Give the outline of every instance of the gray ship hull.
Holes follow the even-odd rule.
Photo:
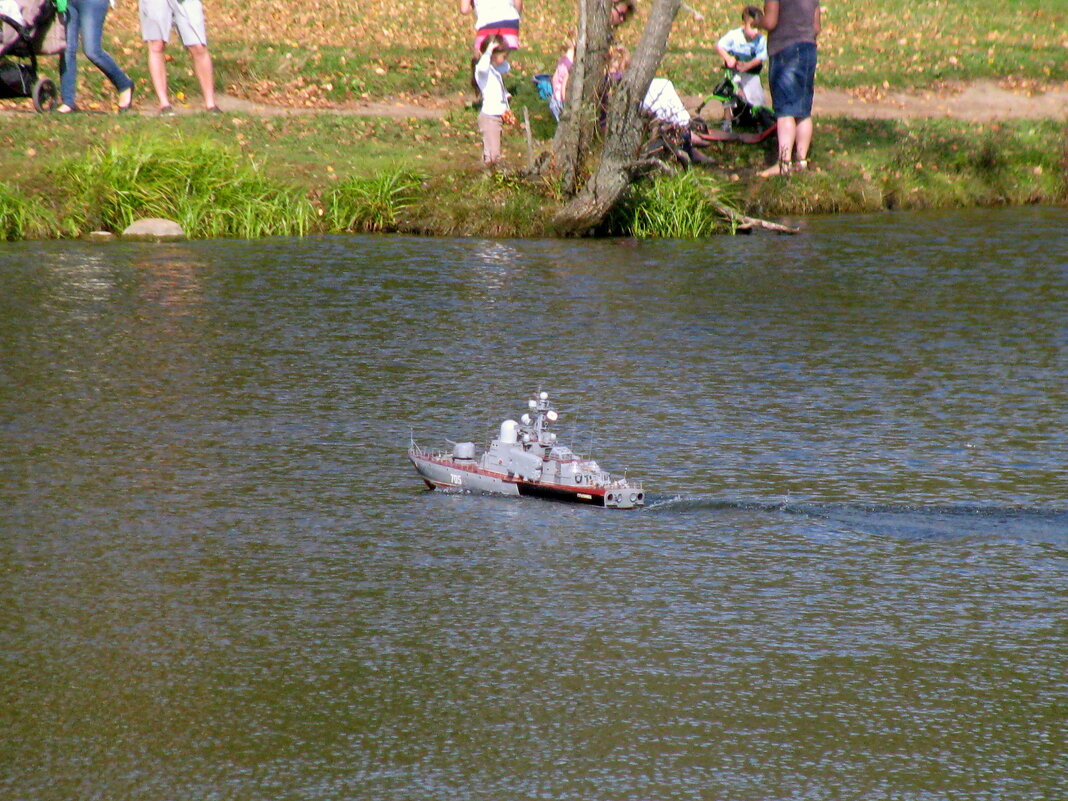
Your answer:
[[[465,491],[518,496],[520,494],[515,483],[508,481],[506,476],[483,471],[473,462],[463,462],[442,457],[410,452],[409,457],[416,469],[430,488],[448,491]]]
[[[599,487],[526,480],[517,476],[495,473],[481,467],[472,460],[458,460],[447,454],[432,454],[415,446],[408,452],[411,462],[429,488],[445,491],[532,497],[556,501],[623,509],[637,508],[644,505],[644,493],[641,488],[632,486],[614,487]]]

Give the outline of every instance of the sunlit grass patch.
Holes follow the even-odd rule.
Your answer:
[[[505,237],[528,237],[548,235],[555,202],[552,184],[511,171],[488,172],[480,166],[472,166],[462,170],[439,173],[430,179],[426,197],[413,212],[413,230],[457,236]]]
[[[357,13],[351,4],[328,0],[311,5],[283,0],[251,0],[235,4],[215,4],[207,11],[218,88],[236,97],[309,108],[396,97],[418,102],[427,97],[450,98],[467,89],[473,19],[436,0],[409,0],[361,4]],[[1028,92],[1064,83],[1068,74],[1068,2],[1061,0],[1025,3],[973,0],[964,14],[955,0],[902,3],[898,0],[840,0],[824,4],[817,87],[855,89],[867,97],[884,92],[990,80]],[[737,4],[703,4],[703,22],[684,10],[676,20],[659,74],[672,79],[683,94],[706,95],[718,79],[720,65],[712,47],[721,34],[739,24]],[[544,0],[523,9],[522,48],[512,57],[515,79],[528,82],[535,72],[552,72],[565,37],[575,24],[576,6],[573,0]],[[124,69],[142,86],[150,86],[139,29],[137,4],[119,4],[110,13],[105,44]],[[171,91],[195,106],[200,92],[186,55],[175,48],[169,76]],[[79,104],[111,110],[115,91],[98,73],[89,69],[80,75]],[[651,5],[641,2],[634,22],[617,32],[620,39],[634,48]]]
[[[177,220],[194,236],[258,236],[375,229],[459,236],[552,236],[551,219],[565,200],[553,180],[524,174],[527,158],[522,128],[505,128],[506,170],[489,176],[480,165],[481,144],[474,109],[455,109],[444,119],[402,120],[329,114],[304,114],[273,117],[191,114],[163,123],[155,117],[98,115],[0,116],[0,166],[6,186],[0,193],[0,236],[11,239],[74,236],[100,229],[120,231],[136,216],[164,216]],[[684,181],[714,180],[716,187],[729,186],[742,212],[772,219],[783,215],[1068,201],[1068,137],[1060,120],[977,123],[953,120],[871,120],[818,118],[808,174],[768,179],[755,178],[767,155],[760,147],[726,143],[704,149],[717,168],[697,168]],[[638,223],[638,235],[702,236],[706,214],[691,219],[690,185],[655,189],[663,195]],[[552,129],[547,110],[531,91],[529,108],[537,146],[546,146]],[[382,194],[379,217],[341,208],[375,185]],[[620,223],[617,215],[605,232],[631,234],[630,222]],[[422,180],[412,202],[399,180]],[[636,196],[654,192],[651,185],[636,188]]]
[[[469,87],[470,65],[454,51],[443,48],[412,48],[394,44],[388,47],[364,49],[345,46],[309,47],[306,43],[293,48],[268,43],[249,42],[238,48],[224,52],[216,58],[220,71],[241,76],[241,88],[264,101],[282,105],[325,106],[353,101],[428,94],[439,95],[465,91]]]
[[[662,176],[634,184],[627,199],[613,216],[611,227],[619,233],[640,238],[670,238],[693,239],[731,231],[731,227],[720,211],[720,207],[731,206],[723,183],[710,175],[691,170],[670,176]]]
[[[332,187],[323,198],[324,217],[322,223],[327,232],[371,232],[396,231],[405,212],[412,208],[420,196],[425,176],[404,167],[396,167],[370,177],[351,177]]]
[[[209,137],[185,137],[179,132],[118,139],[111,144],[92,147],[89,152],[67,160],[58,171],[58,180],[70,189],[66,212],[81,232],[99,229],[120,232],[138,218],[159,217],[176,220],[192,238],[225,237],[251,238],[275,235],[303,235],[309,232],[314,216],[310,202],[302,193],[264,177],[256,163]]]
[[[23,239],[55,235],[56,225],[55,215],[47,208],[37,196],[27,194],[9,184],[0,181],[0,240],[14,241]]]
[[[1020,121],[986,124],[939,119],[913,121],[837,119],[819,124],[808,172],[754,183],[747,188],[747,205],[768,215],[873,211],[884,209],[920,209],[1034,203],[1062,204],[1068,200],[1068,177],[1065,133],[1057,121]]]

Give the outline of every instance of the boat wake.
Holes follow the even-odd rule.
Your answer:
[[[698,514],[711,511],[742,512],[810,518],[832,524],[841,531],[919,541],[930,540],[984,539],[1068,546],[1068,509],[1051,509],[970,505],[944,505],[940,506],[837,503],[814,503],[784,500],[689,497],[649,494],[645,513],[674,514]]]

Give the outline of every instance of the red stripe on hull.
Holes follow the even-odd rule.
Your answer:
[[[548,482],[533,482],[516,478],[505,478],[507,482],[516,484],[521,488],[525,486],[543,488],[549,491],[560,493],[579,494],[584,494],[603,499],[607,491],[605,488],[596,488],[577,485],[561,485]]]

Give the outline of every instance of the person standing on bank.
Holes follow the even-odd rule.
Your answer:
[[[66,48],[60,59],[60,70],[61,104],[56,110],[61,113],[76,112],[77,52],[80,38],[85,56],[103,73],[119,92],[117,103],[120,114],[129,111],[132,106],[134,83],[102,47],[102,36],[104,24],[110,7],[109,0],[68,0],[66,7]]]
[[[201,0],[140,0],[140,12],[142,35],[148,46],[148,66],[153,85],[159,101],[161,116],[174,116],[174,111],[169,101],[165,49],[169,41],[172,26],[177,27],[183,43],[192,58],[194,72],[202,90],[206,111],[217,113],[221,111],[216,104],[214,89],[213,66],[207,44],[205,19]]]
[[[501,157],[501,141],[503,124],[511,113],[509,107],[509,94],[505,88],[500,70],[505,63],[509,50],[508,43],[503,35],[495,34],[481,42],[483,50],[474,68],[474,78],[482,97],[482,106],[478,118],[478,127],[483,139],[483,164],[493,170]]]
[[[768,31],[768,52],[770,60],[769,82],[777,124],[778,158],[776,165],[758,174],[763,177],[788,174],[792,171],[808,169],[807,158],[813,135],[813,125],[811,116],[817,55],[816,40],[821,28],[821,13],[819,0],[766,0],[761,26]]]

